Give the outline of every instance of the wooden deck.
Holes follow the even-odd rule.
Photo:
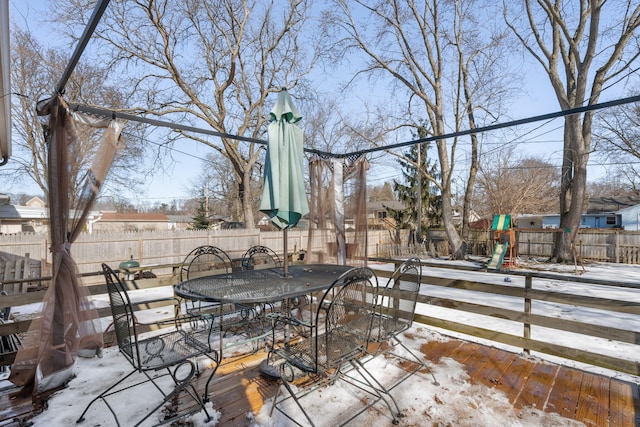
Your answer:
[[[453,339],[445,342],[433,341],[423,344],[421,351],[427,355],[424,359],[436,364],[444,357],[451,358],[464,365],[472,383],[480,384],[503,391],[515,408],[531,407],[582,422],[588,426],[640,427],[640,404],[639,385],[574,369],[521,357],[516,354],[477,344]],[[265,356],[263,352],[226,362],[220,367],[211,386],[211,398],[222,415],[218,425],[232,427],[250,426],[251,420],[247,418],[247,413],[260,411],[265,401],[274,396],[278,382],[266,379],[259,374],[259,364]],[[16,389],[0,391],[0,427],[29,426],[28,420],[34,411],[34,405],[30,397],[10,395]],[[36,403],[36,407],[41,407],[41,403]],[[188,410],[186,406],[179,410]],[[204,387],[203,381],[199,386]]]

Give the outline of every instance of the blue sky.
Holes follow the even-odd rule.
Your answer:
[[[164,173],[158,173],[148,179],[146,195],[126,194],[126,188],[121,195],[131,198],[133,204],[142,203],[169,202],[174,199],[184,199],[190,196],[191,183],[197,181],[202,169],[201,161],[211,149],[194,142],[185,140],[176,144],[172,155],[176,162]],[[513,104],[510,113],[512,120],[558,111],[558,104],[551,90],[548,78],[541,73],[539,65],[533,63],[523,67],[526,71],[526,76],[523,80],[522,96]],[[562,119],[557,119],[537,129],[542,123],[533,124],[529,129],[536,129],[518,139],[517,153],[541,155],[559,165],[562,153]],[[53,43],[55,39],[49,30],[50,25],[43,21],[43,12],[52,2],[45,0],[10,0],[10,9],[13,21],[22,25],[26,22],[44,44]],[[381,185],[387,181],[400,178],[401,174],[392,159],[387,159],[387,165],[375,164],[368,176],[370,185]],[[594,165],[589,169],[590,181],[606,173],[606,168]],[[615,94],[610,90],[602,95],[601,102],[625,95]],[[458,160],[459,164],[464,165],[467,154],[463,146]],[[411,138],[406,135],[398,135],[396,140],[389,143],[402,142]],[[29,191],[30,185],[23,189],[13,189],[9,192]],[[491,145],[488,138],[484,143],[486,149],[490,149]]]

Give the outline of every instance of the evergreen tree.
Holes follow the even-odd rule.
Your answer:
[[[418,223],[418,178],[420,175],[422,196],[421,211],[421,229],[423,233],[428,227],[440,225],[442,216],[441,205],[441,197],[436,186],[427,178],[427,174],[433,178],[438,178],[439,173],[436,162],[430,162],[427,156],[429,143],[423,143],[412,146],[398,161],[401,166],[405,184],[394,180],[393,189],[397,199],[404,203],[404,209],[393,209],[385,206],[389,216],[395,220],[398,228],[408,228],[416,231]],[[420,169],[423,173],[418,174],[416,166],[418,162],[418,150],[420,150]],[[423,236],[418,236],[421,242]]]
[[[201,230],[208,229],[210,224],[209,218],[208,218],[206,206],[205,207],[206,200],[204,196],[203,196],[198,199],[198,206],[196,210],[196,214],[193,218],[193,223],[191,229],[197,230]]]

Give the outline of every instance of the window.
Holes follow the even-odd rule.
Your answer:
[[[377,218],[379,219],[383,219],[387,217],[387,211],[378,211],[377,214]]]
[[[609,225],[616,225],[616,217],[614,216],[608,216],[606,219],[606,224]]]

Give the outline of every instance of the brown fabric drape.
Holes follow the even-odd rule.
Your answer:
[[[311,190],[310,203],[308,245],[305,263],[332,263],[354,265],[366,265],[368,255],[366,198],[366,175],[369,165],[365,157],[359,157],[355,159],[346,158],[334,159],[313,158],[309,163],[310,185]]]
[[[69,170],[74,159],[70,156],[78,142],[74,116],[81,118],[75,113],[70,113],[64,100],[59,96],[39,108],[39,115],[49,115],[48,141],[49,145],[48,168],[50,232],[52,259],[52,279],[43,301],[41,316],[33,320],[18,352],[9,378],[14,384],[23,386],[34,385],[34,394],[58,387],[71,377],[71,369],[77,356],[92,357],[100,354],[103,346],[102,330],[98,313],[77,273],[76,265],[71,255],[71,245],[83,229],[86,218],[105,178],[116,153],[120,139],[121,125],[113,120],[97,120],[86,117],[82,120],[94,127],[104,128],[102,140],[78,194],[70,195]],[[75,206],[69,206],[72,200]]]

